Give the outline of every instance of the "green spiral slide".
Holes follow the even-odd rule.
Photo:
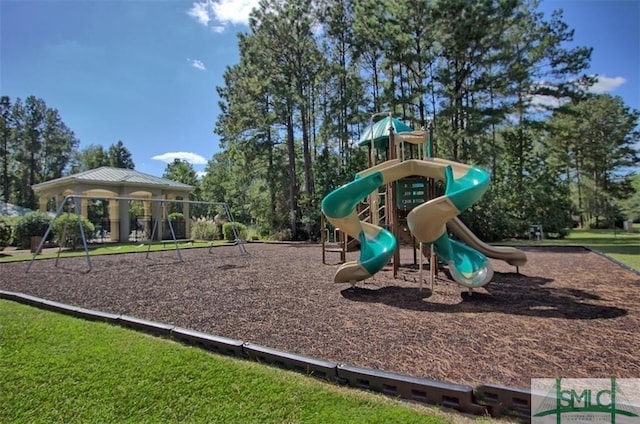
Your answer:
[[[335,190],[322,200],[322,211],[331,223],[353,237],[359,239],[361,244],[360,259],[340,265],[334,278],[335,283],[348,282],[353,283],[370,277],[383,268],[393,255],[397,245],[395,237],[388,231],[376,225],[360,221],[355,210],[356,205],[381,186],[411,175],[417,175],[445,181],[446,185],[445,195],[435,198],[416,207],[409,213],[407,220],[409,229],[418,241],[426,243],[434,243],[439,259],[447,264],[455,281],[466,287],[479,287],[489,282],[494,274],[488,258],[478,251],[462,243],[450,239],[446,231],[446,224],[479,199],[488,188],[489,174],[481,169],[438,158],[430,158],[425,160],[391,160],[359,173],[355,180]]]

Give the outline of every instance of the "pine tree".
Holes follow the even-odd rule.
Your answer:
[[[10,98],[7,96],[2,96],[0,99],[0,155],[2,190],[2,199],[5,203],[9,201],[11,178],[10,167],[10,142],[13,131],[13,125],[11,119],[11,114],[12,106]]]
[[[108,165],[112,167],[130,169],[136,169],[132,157],[131,152],[125,147],[123,142],[120,139],[118,142],[109,146],[107,153],[108,161]]]

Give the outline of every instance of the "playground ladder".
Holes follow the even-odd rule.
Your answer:
[[[327,264],[326,257],[326,253],[340,253],[340,263],[346,262],[347,240],[347,236],[339,228],[335,228],[332,235],[326,224],[324,214],[321,214],[321,232],[322,254],[322,258],[323,264]]]

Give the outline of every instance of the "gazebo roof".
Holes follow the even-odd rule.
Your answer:
[[[32,187],[34,191],[42,191],[61,186],[83,183],[101,186],[105,185],[114,186],[135,186],[139,187],[167,189],[176,191],[189,192],[193,191],[196,187],[182,183],[140,172],[135,170],[110,167],[102,167],[90,170],[33,185]]]

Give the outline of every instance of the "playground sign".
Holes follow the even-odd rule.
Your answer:
[[[599,423],[640,424],[640,378],[634,378],[621,379],[617,378],[559,378],[553,379],[546,378],[542,379],[532,379],[531,386],[531,424],[553,423],[557,424],[566,423]]]
[[[428,183],[426,178],[404,178],[396,182],[397,186],[396,190],[397,196],[396,205],[398,209],[409,211],[418,205],[424,203],[429,200]]]

